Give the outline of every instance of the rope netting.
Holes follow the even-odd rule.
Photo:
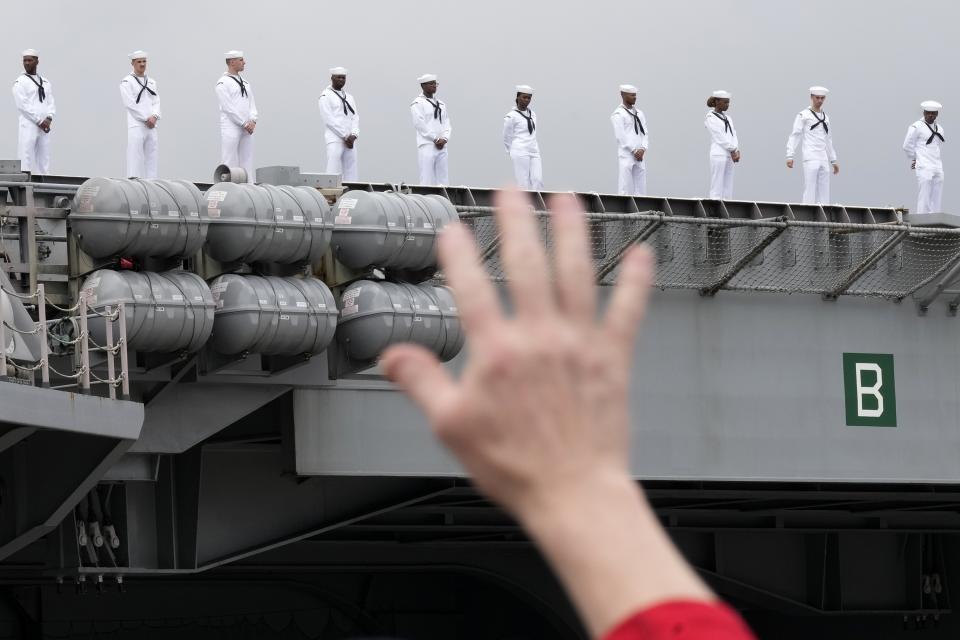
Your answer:
[[[587,213],[594,265],[601,285],[615,283],[620,259],[629,246],[647,241],[657,252],[656,286],[666,289],[693,289],[708,293],[724,290],[875,296],[902,299],[945,273],[960,257],[960,229],[921,227],[899,224],[865,224],[787,220],[782,218],[756,220],[683,217],[658,214],[615,214]],[[461,207],[462,221],[473,231],[491,278],[501,281],[505,276],[498,256],[499,235],[492,213],[485,207]],[[541,239],[550,251],[553,246],[548,214],[540,211],[537,218]]]

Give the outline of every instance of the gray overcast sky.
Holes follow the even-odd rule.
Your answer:
[[[605,0],[571,3],[515,0],[386,2],[373,0],[218,2],[171,0],[155,3],[49,0],[38,14],[22,5],[23,18],[3,41],[10,82],[21,72],[20,51],[28,46],[41,50],[40,73],[53,81],[58,108],[52,156],[54,174],[122,175],[124,162],[125,122],[118,91],[119,79],[131,69],[125,54],[138,47],[151,52],[148,74],[157,78],[164,112],[160,134],[160,174],[208,181],[219,158],[217,107],[213,87],[223,68],[223,51],[243,48],[261,115],[254,154],[257,165],[296,164],[308,171],[324,171],[322,128],[316,102],[331,65],[349,67],[348,90],[356,96],[361,115],[360,178],[371,181],[415,180],[416,158],[408,105],[419,89],[414,79],[423,72],[439,73],[441,97],[449,104],[453,124],[450,170],[452,184],[498,186],[512,175],[500,140],[502,117],[511,104],[515,83],[534,85],[546,189],[616,192],[616,155],[609,115],[619,102],[617,84],[627,81],[640,87],[639,103],[649,121],[648,188],[653,195],[705,196],[708,184],[708,138],[703,123],[708,92],[721,87],[734,93],[731,110],[744,152],[736,174],[735,196],[741,199],[798,201],[802,176],[784,167],[785,143],[795,114],[808,103],[807,86],[820,83],[833,90],[826,103],[842,170],[831,186],[834,202],[915,207],[916,185],[900,146],[907,126],[919,117],[919,101],[932,98],[944,103],[946,182],[944,208],[955,212],[960,204],[960,184],[954,187],[952,168],[960,127],[960,92],[950,60],[960,60],[960,41],[955,34],[960,5],[949,1],[833,0],[690,0],[671,2]],[[16,116],[11,95],[0,101],[0,122],[6,122],[0,156],[16,156]]]

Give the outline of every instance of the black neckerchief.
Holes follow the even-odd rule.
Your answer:
[[[628,114],[632,116],[634,123],[635,134],[640,133],[645,135],[645,131],[642,123],[638,115],[635,111],[631,111],[625,106],[622,107]]]
[[[829,128],[826,120],[826,116],[825,112],[822,119],[815,113],[812,108],[808,109],[817,121],[815,124],[811,125],[810,131],[823,124],[824,132],[828,134],[829,132]]]
[[[724,124],[725,132],[732,134],[733,131],[728,119],[726,116],[716,111],[713,111],[712,114],[719,118]]]
[[[945,141],[943,135],[939,131],[935,123],[932,126],[924,121],[926,125],[931,132],[930,137],[926,140],[926,145],[930,145],[935,138],[939,137],[940,141],[943,142]]]
[[[343,114],[348,116],[348,109],[350,114],[355,114],[356,112],[346,99],[345,95],[341,95],[337,90],[330,88],[341,101],[343,106]]]
[[[528,133],[532,135],[534,132],[536,127],[532,115],[532,110],[530,116],[528,116],[523,112],[518,109],[514,109],[514,111],[521,115],[527,122]]]
[[[136,99],[136,103],[139,104],[142,96],[145,91],[154,96],[158,95],[154,91],[148,87],[148,78],[144,75],[144,81],[145,82],[141,83],[139,78],[134,74],[130,74],[135,80],[140,87],[140,91],[139,91]]]
[[[43,79],[38,74],[36,78],[39,78],[40,82],[34,79],[34,77],[28,74],[23,74],[30,79],[33,84],[38,88],[38,96],[41,103],[45,101],[45,91],[43,87]]]
[[[240,87],[241,97],[247,97],[247,92],[245,88],[245,82],[239,74],[236,77],[228,74],[228,77],[234,80],[238,85]]]
[[[424,95],[425,100],[433,107],[434,113],[433,115],[434,119],[438,119],[442,124],[442,109],[441,104],[439,100],[433,101],[429,98]]]

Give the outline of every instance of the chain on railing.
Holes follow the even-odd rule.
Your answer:
[[[121,396],[125,399],[130,398],[129,387],[127,340],[124,303],[120,302],[116,307],[106,306],[102,312],[89,306],[87,294],[81,291],[78,303],[68,308],[60,307],[46,299],[43,283],[39,283],[35,292],[31,294],[22,294],[4,289],[2,293],[23,300],[36,302],[38,319],[31,330],[21,329],[0,319],[0,376],[6,376],[8,363],[16,370],[27,373],[41,371],[41,383],[43,387],[50,387],[50,370],[60,378],[77,381],[59,388],[78,387],[81,393],[89,394],[91,389],[91,378],[98,384],[107,384],[110,399],[116,399],[116,388],[121,386]],[[19,364],[8,353],[6,330],[23,335],[38,335],[40,343],[40,358],[32,365]],[[79,352],[79,365],[73,373],[60,372],[49,364],[49,346],[47,341],[52,338],[64,346],[73,346],[75,353]],[[46,304],[62,312],[72,314],[67,319],[75,319],[79,327],[77,336],[71,340],[49,332],[46,311]],[[90,363],[90,351],[103,352],[106,358],[107,378],[102,378],[92,373]],[[103,319],[106,344],[100,345],[90,336],[88,319],[91,315]],[[113,325],[116,321],[120,338],[115,343]],[[116,371],[116,356],[120,358],[120,372]]]

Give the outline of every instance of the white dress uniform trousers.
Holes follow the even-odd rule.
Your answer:
[[[942,192],[944,175],[941,157],[941,146],[944,141],[943,128],[936,123],[929,125],[922,118],[908,128],[903,148],[908,158],[916,163],[915,169],[919,190],[916,214],[942,212]]]
[[[726,114],[711,110],[705,115],[705,126],[711,135],[710,158],[710,166],[711,172],[709,198],[719,200],[729,200],[733,198],[734,163],[730,153],[739,149],[739,144],[735,128],[731,118]]]
[[[242,167],[247,172],[248,182],[254,182],[253,145],[253,136],[242,127],[247,121],[257,122],[258,114],[252,88],[249,82],[237,75],[236,76],[224,73],[217,83],[215,88],[219,103],[221,139],[221,163],[233,167]]]
[[[787,142],[787,160],[794,158],[798,144],[802,141],[804,187],[803,202],[810,204],[824,204],[830,201],[829,189],[832,164],[838,160],[833,144],[830,119],[824,112],[816,113],[808,107],[796,116],[792,130]]]
[[[161,117],[160,104],[156,81],[152,78],[140,77],[130,74],[121,80],[120,91],[122,102],[126,110],[127,128],[126,177],[158,178],[158,136],[159,118]],[[157,124],[151,129],[145,124],[150,117],[157,117]]]
[[[319,106],[325,125],[324,133],[327,159],[326,172],[330,174],[340,174],[344,181],[358,181],[357,148],[347,148],[344,139],[351,135],[359,137],[359,117],[354,96],[344,91],[338,91],[328,85],[320,95]]]
[[[516,183],[520,188],[530,190],[543,190],[542,163],[537,138],[537,115],[528,108],[524,113],[514,108],[504,116],[503,140],[505,148],[512,160]]]
[[[38,75],[29,76],[23,73],[14,83],[12,91],[19,116],[18,147],[18,156],[23,171],[43,175],[50,174],[50,134],[43,131],[39,126],[47,117],[54,118],[56,111],[52,85],[49,80]]]
[[[411,103],[410,110],[416,132],[419,172],[419,183],[425,185],[445,185],[449,184],[448,169],[448,144],[441,149],[436,148],[435,141],[441,138],[449,141],[452,130],[450,118],[446,104],[435,98],[428,98],[422,93]]]
[[[648,142],[647,123],[643,112],[635,109],[629,109],[622,104],[611,114],[611,120],[618,148],[618,193],[622,195],[646,195],[646,178],[645,161],[638,161],[633,154],[635,150],[648,148]]]

